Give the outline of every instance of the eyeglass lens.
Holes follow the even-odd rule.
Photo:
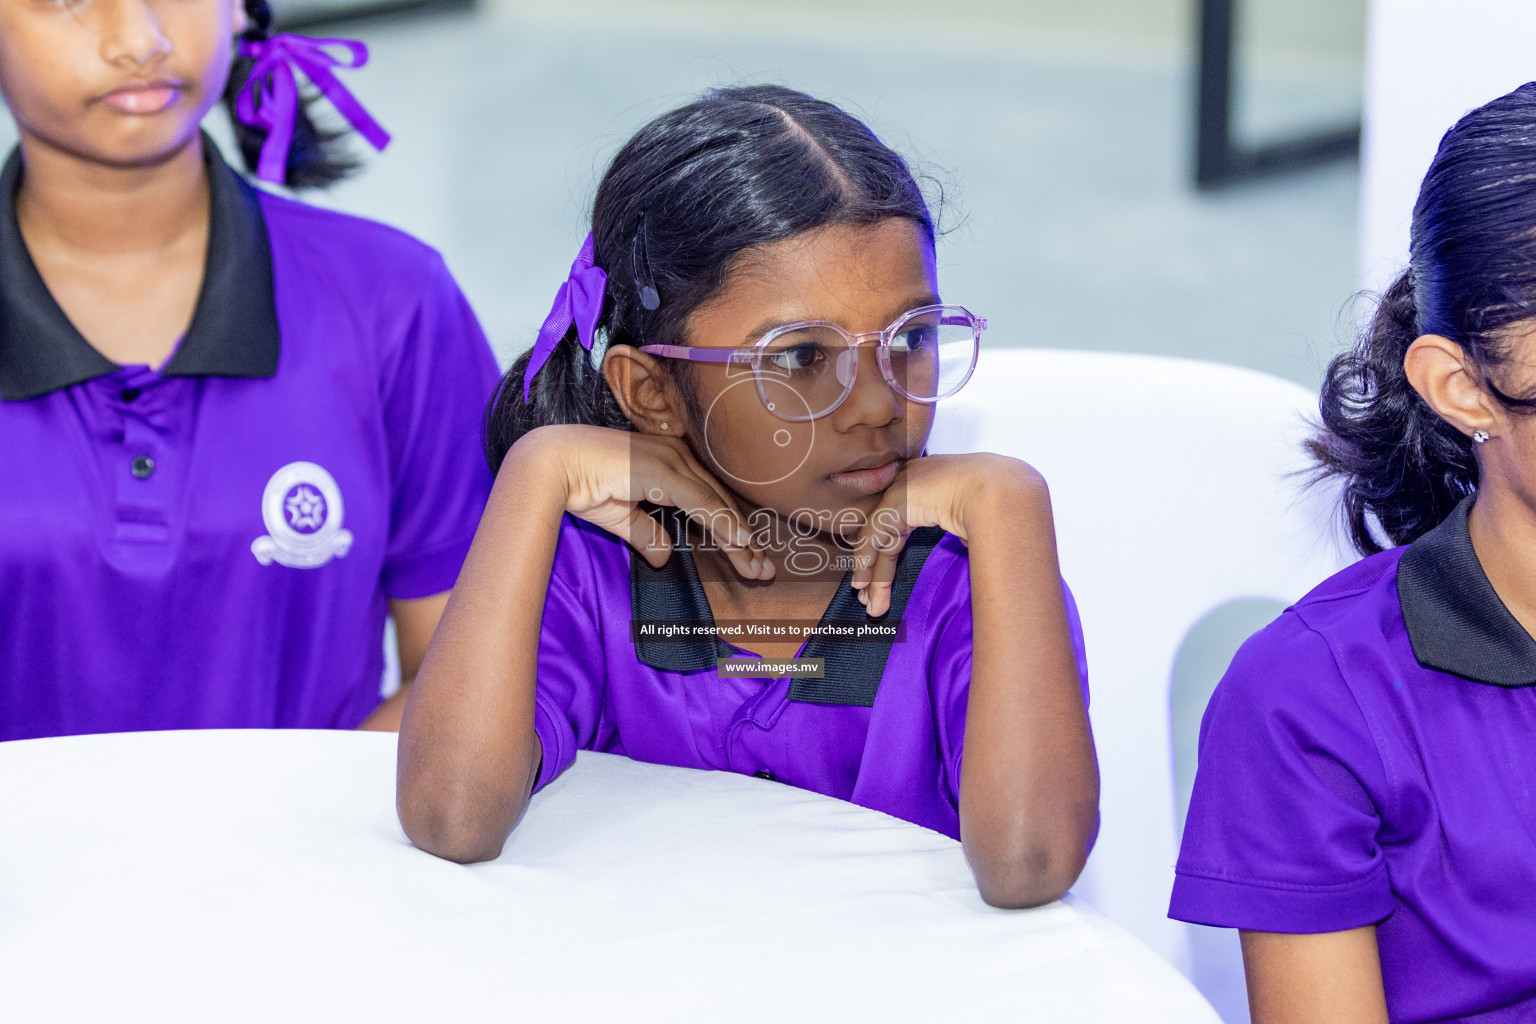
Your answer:
[[[796,419],[817,417],[837,406],[852,386],[858,355],[837,330],[823,326],[809,326],[778,335],[761,350],[757,364],[758,387],[769,410],[782,417]],[[972,321],[964,315],[938,310],[917,315],[903,322],[887,351],[892,383],[908,397],[919,400],[932,400],[950,395],[966,380],[976,356],[976,335]]]
[[[913,399],[930,400],[948,396],[963,384],[974,363],[977,343],[974,325],[968,317],[936,309],[904,321],[888,350],[891,371],[899,388]]]

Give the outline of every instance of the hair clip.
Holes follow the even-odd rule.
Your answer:
[[[634,271],[634,281],[642,307],[649,311],[653,311],[659,308],[660,302],[659,294],[654,286],[653,279],[649,266],[645,224],[645,211],[641,210],[634,240],[632,259]]]

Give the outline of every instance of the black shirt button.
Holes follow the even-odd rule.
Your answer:
[[[131,469],[133,476],[139,479],[147,479],[152,475],[155,469],[155,462],[151,457],[140,455],[133,460]]]
[[[754,777],[771,781],[777,781],[776,776],[770,771],[766,769],[763,769],[756,772]]]
[[[142,391],[140,388],[126,388],[120,391],[119,397],[123,402],[130,403],[134,401],[141,395]]]

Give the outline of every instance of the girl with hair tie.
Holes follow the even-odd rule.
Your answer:
[[[485,519],[406,709],[400,751],[398,810],[407,833],[423,849],[462,862],[495,857],[533,792],[570,766],[577,750],[602,750],[654,762],[756,775],[869,806],[961,839],[984,898],[997,906],[1030,906],[1058,898],[1076,880],[1096,834],[1098,778],[1087,712],[1080,628],[1057,566],[1049,492],[1029,466],[997,455],[924,456],[935,406],[971,376],[984,321],[939,296],[931,215],[906,163],[846,111],[787,88],[760,86],[716,91],[648,123],[616,156],[598,188],[589,236],[532,351],[512,367],[488,416],[488,456],[500,472]]]
[[[1329,370],[1321,398],[1322,431],[1310,444],[1323,476],[1342,480],[1344,517],[1363,559],[1309,593],[1241,649],[1207,709],[1170,914],[1181,920],[1240,929],[1255,1022],[1520,1021],[1536,1019],[1536,485],[1536,245],[1536,82],[1469,113],[1444,135],[1413,212],[1410,268],[1384,293],[1369,329]]]
[[[322,95],[373,145],[388,139],[333,73],[366,60],[361,44],[270,34],[266,0],[0,0],[0,89],[21,138],[0,174],[0,452],[0,739],[121,730],[215,727],[392,727],[404,696],[380,703],[385,615],[394,613],[404,676],[413,674],[456,576],[491,483],[472,441],[496,368],[474,316],[436,253],[394,230],[257,191],[225,163],[199,125],[221,99],[234,117],[242,157],[265,181],[297,188],[329,185],[350,170],[337,134],[317,127],[308,109]]]

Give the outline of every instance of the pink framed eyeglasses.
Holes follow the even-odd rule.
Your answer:
[[[827,415],[840,406],[853,389],[857,374],[859,345],[874,342],[879,371],[892,389],[909,400],[929,405],[957,393],[970,378],[977,362],[981,334],[988,322],[957,305],[932,305],[911,309],[882,331],[855,334],[829,321],[803,321],[772,328],[751,348],[731,349],[654,344],[639,347],[639,351],[654,356],[724,364],[753,373],[758,393],[767,409],[780,419],[799,423]]]

